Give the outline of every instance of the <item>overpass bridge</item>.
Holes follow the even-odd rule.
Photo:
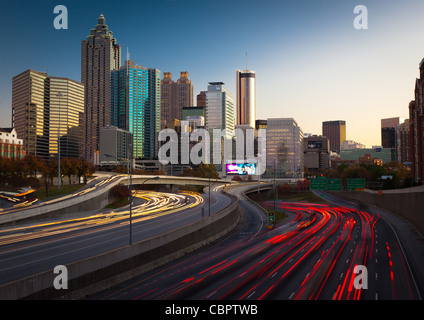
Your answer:
[[[132,178],[132,185],[150,184],[171,185],[197,185],[208,186],[209,183],[215,186],[222,185],[228,185],[235,181],[233,181],[222,179],[218,179],[200,178],[194,177],[172,176],[165,176],[157,175],[159,176],[145,175],[132,175],[131,180]],[[123,176],[122,182],[129,177]]]
[[[146,184],[169,185],[199,185],[208,186],[209,184],[214,187],[221,185],[229,185],[232,181],[220,179],[213,179],[190,177],[166,176],[138,175],[132,175],[100,174],[99,176],[88,183],[86,187],[71,194],[24,208],[18,209],[0,211],[0,225],[5,224],[12,224],[18,221],[39,219],[40,218],[44,219],[66,214],[72,214],[102,209],[111,202],[110,193],[110,189],[114,186],[120,184],[127,184],[131,180],[131,184],[135,186]]]

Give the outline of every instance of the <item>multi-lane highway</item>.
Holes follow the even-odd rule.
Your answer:
[[[154,192],[135,192],[134,197],[134,204],[131,211],[131,223],[129,207],[120,210],[104,211],[86,216],[81,214],[77,217],[66,220],[55,221],[16,227],[4,227],[0,229],[0,284],[9,282],[23,277],[54,268],[57,265],[63,265],[129,244],[130,232],[131,231],[132,242],[136,242],[160,234],[202,218],[202,214],[208,214],[207,208],[202,211],[205,206],[204,198],[200,195],[195,193],[185,193],[173,194]],[[212,213],[222,209],[234,200],[218,192],[212,192],[211,201],[211,209]]]
[[[380,214],[367,211],[345,202],[345,206],[333,205],[318,205],[302,203],[279,203],[279,209],[289,214],[285,221],[272,230],[266,230],[267,220],[257,207],[247,200],[240,200],[241,207],[245,214],[245,218],[237,229],[225,238],[202,250],[108,290],[92,296],[91,299],[125,299],[166,300],[195,299],[262,300],[266,299],[297,300],[315,299],[324,300],[362,300],[421,299],[423,284],[416,275],[419,267],[411,262],[393,228]],[[241,188],[234,188],[232,192],[240,194]]]

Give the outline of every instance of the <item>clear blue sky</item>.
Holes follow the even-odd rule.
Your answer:
[[[408,117],[408,105],[413,96],[414,82],[418,74],[418,65],[424,56],[424,0],[302,0],[298,1],[268,0],[222,0],[208,1],[198,0],[100,1],[60,0],[26,1],[19,0],[2,3],[0,14],[0,26],[2,33],[0,56],[0,127],[11,126],[11,87],[12,77],[28,69],[46,72],[50,75],[65,77],[80,81],[80,43],[95,25],[100,14],[104,14],[109,27],[122,47],[124,61],[128,47],[133,61],[140,65],[157,68],[163,72],[173,72],[173,79],[178,79],[180,71],[187,70],[194,85],[195,95],[206,88],[209,81],[223,81],[235,96],[235,70],[245,68],[245,53],[248,52],[248,68],[257,72],[257,118],[280,117],[294,117],[305,133],[321,134],[322,120],[347,120],[347,138],[370,146],[380,144],[380,119],[392,117]],[[61,4],[68,7],[69,30],[57,30],[53,28],[54,7]],[[368,30],[357,30],[352,26],[356,16],[353,12],[355,5],[365,5],[368,9]]]

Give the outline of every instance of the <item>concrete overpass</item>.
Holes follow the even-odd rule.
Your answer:
[[[214,186],[231,184],[232,181],[228,180],[220,179],[213,179],[192,177],[174,176],[164,176],[160,175],[156,176],[152,175],[132,175],[132,184],[135,185],[147,184],[174,185],[199,185],[208,186],[210,182]],[[127,178],[125,175],[121,182],[124,183]],[[153,178],[158,177],[158,180]]]

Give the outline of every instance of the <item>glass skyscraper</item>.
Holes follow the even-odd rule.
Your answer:
[[[135,65],[133,61],[127,60],[124,65],[118,70],[111,72],[111,84],[112,124],[117,127],[129,131],[133,136],[133,158],[149,159],[153,159],[157,157],[158,147],[157,136],[161,127],[161,107],[160,103],[161,93],[160,94],[161,73],[158,69],[152,68],[146,68],[141,66]]]
[[[220,82],[210,82],[206,94],[206,127],[211,134],[213,129],[227,129],[227,136],[230,140],[233,137],[235,128],[235,122],[234,101],[231,93],[224,87],[224,83]]]
[[[304,170],[304,157],[303,136],[303,132],[294,119],[290,118],[271,118],[267,120],[266,143],[266,150],[267,172],[268,177],[273,177],[275,172],[276,178],[301,178]]]
[[[86,39],[81,42],[81,81],[85,87],[85,115],[84,138],[84,157],[92,163],[98,163],[99,159],[100,128],[111,124],[111,110],[110,91],[111,71],[119,69],[121,65],[121,46],[117,44],[116,40],[106,24],[106,18],[101,14],[95,27],[91,29],[90,34]]]
[[[60,157],[68,157],[77,158],[81,156],[84,109],[84,85],[71,79],[49,76],[45,73],[28,70],[12,78],[12,109],[13,117],[12,121],[19,138],[23,138],[25,153],[44,158],[57,157],[60,143]]]

